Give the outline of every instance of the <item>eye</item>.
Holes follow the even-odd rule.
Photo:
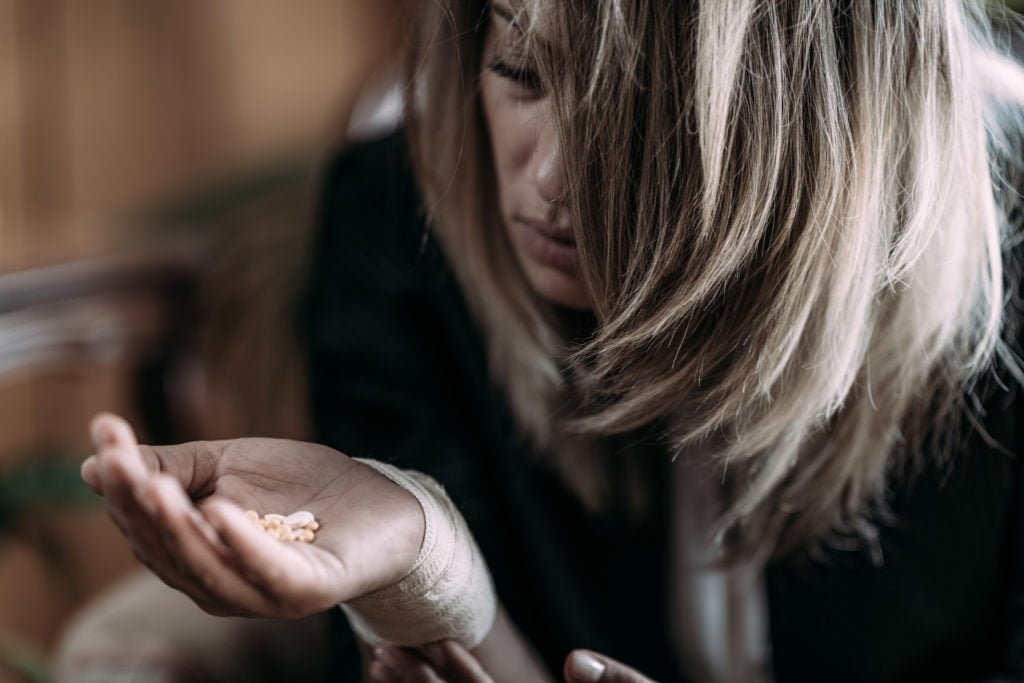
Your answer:
[[[535,92],[540,92],[542,89],[539,74],[535,71],[525,67],[514,66],[498,59],[489,64],[488,68],[497,75]]]

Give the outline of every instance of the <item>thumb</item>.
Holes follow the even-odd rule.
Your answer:
[[[150,446],[138,444],[133,430],[127,421],[113,413],[99,413],[90,421],[90,433],[94,447],[100,455],[106,453],[115,458],[136,478],[143,477],[150,473],[163,472],[176,478],[189,494],[203,489],[215,478],[217,458],[225,442],[196,442],[174,445]],[[96,474],[97,463],[94,458],[89,458],[82,466],[82,476],[96,491],[99,484]]]
[[[590,651],[590,650],[573,650],[565,661],[564,674],[567,683],[653,683],[652,680],[633,669],[613,659]]]

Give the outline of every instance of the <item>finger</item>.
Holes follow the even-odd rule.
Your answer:
[[[141,457],[134,434],[123,420],[112,420],[113,416],[107,416],[101,415],[94,420],[91,429],[95,446],[97,451],[96,462],[105,474],[109,469],[118,476],[114,484],[130,486],[138,485],[142,481],[153,471]]]
[[[172,445],[152,446],[139,444],[131,427],[124,419],[111,413],[99,413],[90,422],[90,433],[95,447],[99,452],[106,446],[120,445],[131,448],[136,455],[136,461],[132,463],[133,472],[164,472],[174,476],[191,495],[196,496],[207,492],[215,482],[218,459],[228,441],[200,441]]]
[[[82,468],[91,476],[93,467],[99,472],[100,486],[105,495],[107,510],[114,522],[128,538],[136,557],[168,585],[185,593],[207,612],[222,616],[236,613],[228,609],[183,566],[177,555],[169,549],[165,536],[166,531],[156,519],[158,496],[150,489],[153,473],[159,470],[159,465],[154,458],[145,458],[138,445],[133,431],[126,421],[113,414],[101,414],[92,419],[90,433],[99,452],[92,461],[97,464]]]
[[[150,463],[145,463],[138,451],[138,445],[134,432],[128,423],[122,418],[111,413],[99,413],[90,422],[90,435],[94,446],[98,453],[103,453],[112,449],[121,449],[132,454],[132,458],[126,459],[126,465],[130,468],[129,472],[132,476],[143,477],[155,468],[147,467]]]
[[[285,543],[270,536],[251,522],[237,505],[224,498],[212,497],[201,504],[203,514],[217,532],[243,576],[281,608],[297,611],[296,617],[312,611],[326,609],[337,602],[331,596],[344,588],[334,579],[331,586],[317,585],[315,576],[343,576],[343,570],[333,566],[330,572],[316,572],[314,576],[303,570],[309,561],[308,555],[304,558],[297,547],[302,543]],[[326,553],[322,561],[334,561]]]
[[[90,423],[90,432],[99,454],[96,458],[100,472],[100,488],[112,498],[111,516],[125,532],[132,536],[144,556],[143,561],[174,587],[183,588],[182,581],[176,579],[168,561],[175,557],[159,550],[164,544],[160,531],[152,527],[153,509],[146,510],[146,514],[140,514],[139,509],[153,503],[144,496],[140,499],[139,493],[155,473],[168,472],[185,486],[186,480],[190,485],[205,486],[206,482],[197,477],[198,470],[212,471],[211,467],[200,467],[195,464],[197,460],[210,460],[212,452],[221,442],[201,442],[164,447],[139,446],[131,427],[125,420],[114,414],[100,412]],[[216,536],[210,529],[203,529],[212,543],[216,544]],[[94,465],[83,465],[84,474],[91,476]]]
[[[563,669],[567,683],[653,683],[653,681],[635,670],[615,660],[588,650],[574,650],[567,658]]]
[[[410,671],[423,661],[421,658],[403,648],[396,646],[380,646],[375,648],[373,652],[375,660],[380,661],[389,671],[399,674],[403,674]]]
[[[450,683],[493,683],[493,679],[487,674],[478,660],[456,641],[452,640],[445,640],[420,647],[420,651],[440,674]]]
[[[158,474],[147,485],[149,494],[155,505],[154,516],[166,532],[164,539],[169,554],[178,560],[179,570],[192,586],[198,587],[198,595],[207,594],[231,613],[246,616],[260,615],[273,616],[276,612],[263,595],[242,576],[226,559],[229,554],[214,530],[192,505],[177,480],[167,474]]]
[[[150,514],[142,506],[152,503],[139,493],[149,477],[136,482],[127,463],[131,458],[131,453],[125,453],[127,447],[116,445],[103,445],[96,461],[102,489],[105,493],[105,507],[112,520],[127,538],[137,558],[172,587],[182,589],[182,581],[175,579],[172,561],[166,551],[161,536],[161,530],[157,528]]]
[[[448,683],[434,672],[431,666],[425,662],[420,662],[404,680],[403,678],[403,683]]]
[[[449,680],[440,676],[434,670],[431,664],[424,660],[414,651],[408,648],[392,647],[379,647],[374,650],[375,658],[385,666],[392,680],[401,683],[459,683],[459,680]]]
[[[400,679],[382,662],[375,659],[369,663],[367,670],[369,680],[373,683],[400,683]]]
[[[93,420],[91,431],[98,450],[95,462],[100,475],[100,486],[104,492],[108,511],[115,522],[142,551],[154,550],[160,543],[150,517],[141,510],[148,502],[139,498],[138,493],[153,472],[142,459],[133,433],[124,421],[114,416],[101,415]]]
[[[378,646],[372,650],[372,658],[370,667],[371,675],[376,675],[382,683],[402,683],[405,676],[411,674],[412,668],[418,664],[419,660],[415,658],[404,664],[401,655],[396,655],[394,651],[400,648],[385,646]]]
[[[198,581],[192,571],[187,568],[185,560],[179,556],[169,541],[170,534],[160,517],[159,508],[161,501],[158,489],[161,484],[153,478],[149,478],[135,492],[135,500],[145,521],[137,523],[132,530],[136,542],[140,549],[135,555],[163,581],[170,586],[184,593],[206,612],[218,616],[230,616],[238,613],[227,608]]]
[[[98,457],[94,455],[86,459],[81,466],[80,473],[83,480],[96,494],[103,495],[102,482],[100,475]]]

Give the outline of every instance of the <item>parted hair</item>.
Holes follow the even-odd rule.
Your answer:
[[[1009,339],[1017,270],[1009,255],[1016,240],[1024,79],[1005,38],[1016,31],[1010,13],[973,0],[521,0],[513,5],[529,58],[539,72],[558,134],[581,271],[598,323],[582,340],[566,334],[557,312],[533,294],[501,226],[495,176],[477,88],[489,5],[482,0],[424,0],[411,8],[406,125],[424,205],[487,340],[491,372],[505,391],[519,425],[591,508],[600,508],[610,489],[607,462],[630,454],[606,444],[658,424],[668,450],[705,468],[729,491],[718,532],[727,547],[766,555],[827,542],[871,544],[886,513],[886,493],[894,478],[950,458],[975,385],[989,372],[1024,381]]]

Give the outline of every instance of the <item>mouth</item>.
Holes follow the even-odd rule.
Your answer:
[[[563,226],[543,221],[533,220],[526,218],[519,218],[520,221],[529,227],[543,234],[554,241],[570,246],[575,246],[575,239],[571,227]]]
[[[524,246],[530,257],[543,264],[570,274],[576,274],[578,254],[575,241],[572,236],[571,229],[565,229],[545,223],[541,223],[519,218],[516,225],[521,229]]]

